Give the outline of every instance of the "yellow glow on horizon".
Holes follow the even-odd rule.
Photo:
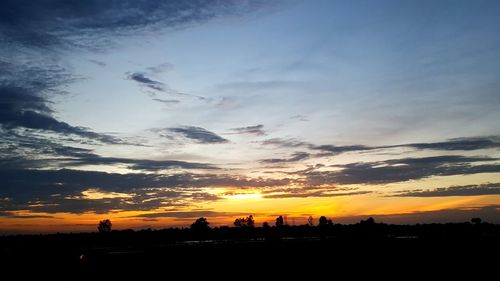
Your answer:
[[[256,193],[243,193],[243,194],[225,195],[221,197],[233,200],[237,200],[254,199],[260,199],[262,198],[262,194]]]

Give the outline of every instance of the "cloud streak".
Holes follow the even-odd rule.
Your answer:
[[[180,127],[176,127],[163,129],[162,131],[166,131],[177,134],[183,137],[194,141],[201,144],[214,144],[227,143],[228,140],[212,132],[200,127],[190,126],[182,126]]]
[[[334,165],[339,170],[329,171],[314,171],[307,170],[301,173],[309,184],[314,185],[330,184],[334,183],[339,184],[381,184],[421,179],[436,176],[463,175],[481,173],[491,173],[500,172],[500,165],[497,158],[456,156],[436,156],[434,157],[408,158],[387,160],[385,161],[352,163],[343,165]],[[480,164],[485,162],[488,164]]]
[[[249,134],[259,136],[263,136],[268,134],[264,131],[264,125],[260,124],[258,125],[235,128],[229,129],[235,134]]]
[[[391,196],[400,197],[436,197],[459,196],[468,196],[491,195],[500,195],[500,183],[487,183],[489,184],[471,185],[457,186],[453,186],[445,188],[441,188],[422,190],[403,191],[397,193]]]
[[[309,158],[310,154],[306,152],[296,152],[292,154],[290,158],[273,158],[260,160],[261,163],[268,164],[287,163],[289,163],[298,162]]]

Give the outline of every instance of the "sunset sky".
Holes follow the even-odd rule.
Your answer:
[[[156,1],[118,0],[61,1],[1,0],[0,6],[0,233],[19,233],[96,231],[97,221],[110,218],[115,229],[189,226],[197,217],[207,217],[211,226],[231,225],[235,218],[253,214],[258,225],[283,214],[289,224],[304,224],[309,216],[325,215],[337,223],[352,223],[373,215],[378,222],[399,223],[468,221],[473,217],[500,224],[500,0],[368,1]]]

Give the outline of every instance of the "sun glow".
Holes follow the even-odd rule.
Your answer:
[[[258,193],[247,193],[245,194],[238,194],[224,195],[223,198],[230,199],[238,200],[253,199],[261,199],[262,197],[262,195]]]

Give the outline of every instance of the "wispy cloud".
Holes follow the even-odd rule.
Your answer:
[[[104,134],[94,132],[87,128],[73,126],[58,120],[52,116],[53,111],[49,106],[50,102],[42,96],[25,88],[19,87],[2,87],[0,84],[0,125],[5,129],[2,133],[8,133],[11,129],[24,128],[44,131],[67,135],[69,134],[98,141],[109,144],[122,144],[125,142],[116,137]]]
[[[134,73],[130,73],[128,74],[128,78],[145,86],[151,89],[164,92],[166,91],[166,85],[163,83],[152,79],[147,77],[145,73],[135,72]]]
[[[127,74],[127,78],[138,83],[141,86],[147,89],[146,93],[152,97],[154,101],[156,101],[164,103],[174,101],[180,102],[181,101],[171,99],[167,100],[160,98],[158,92],[172,96],[177,96],[178,98],[183,97],[195,98],[195,99],[207,101],[208,99],[204,97],[196,95],[189,94],[178,91],[172,88],[166,84],[150,77],[147,73],[141,72],[132,72]]]
[[[260,124],[259,125],[242,127],[234,128],[230,129],[233,133],[238,134],[250,134],[259,136],[263,136],[267,134],[266,133],[263,128],[264,128],[264,125]]]
[[[488,184],[472,185],[454,186],[443,188],[430,189],[424,190],[420,189],[416,190],[398,192],[390,196],[403,197],[435,197],[458,196],[467,196],[490,195],[496,195],[500,194],[500,183],[486,183]]]
[[[306,181],[311,185],[318,185],[335,183],[340,184],[380,184],[421,179],[433,176],[464,175],[469,174],[483,173],[500,172],[500,165],[497,158],[481,157],[470,157],[453,155],[451,156],[442,156],[415,158],[392,159],[384,161],[353,163],[333,166],[339,170],[326,171],[307,170],[300,174],[306,177]]]
[[[310,154],[306,152],[296,152],[292,154],[290,158],[273,158],[260,160],[261,163],[271,164],[276,163],[285,163],[298,162],[309,158]]]
[[[261,144],[267,146],[274,146],[288,148],[306,147],[310,146],[310,143],[293,138],[273,138],[262,141]]]
[[[190,126],[180,126],[182,127],[177,127],[161,129],[161,131],[165,131],[173,133],[180,135],[185,138],[190,139],[198,143],[202,144],[206,144],[227,143],[228,140],[212,132],[200,127]]]

